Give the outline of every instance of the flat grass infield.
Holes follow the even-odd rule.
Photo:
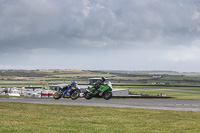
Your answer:
[[[129,89],[129,91],[135,94],[140,94],[142,93],[144,95],[148,94],[149,95],[155,96],[157,95],[161,95],[161,93],[165,93],[168,97],[173,97],[174,99],[181,100],[200,100],[200,93],[183,92],[175,91],[176,92],[171,91],[161,90],[151,90],[145,89],[147,90],[143,89]]]
[[[159,132],[166,133],[170,132],[191,133],[200,133],[200,112],[175,111],[144,109],[125,108],[103,107],[80,106],[74,105],[54,105],[36,104],[24,103],[4,102],[0,102],[0,132],[3,133],[11,132],[28,133],[55,132],[80,132],[84,133],[93,132],[97,133],[100,132],[111,132],[116,133],[120,132],[141,133],[152,133]]]

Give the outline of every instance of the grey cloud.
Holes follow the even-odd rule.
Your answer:
[[[156,55],[154,50],[175,49],[177,45],[187,46],[194,45],[193,42],[199,39],[200,33],[200,0],[153,0],[149,1],[127,0],[56,0],[36,0],[32,1],[28,0],[0,0],[0,56],[1,54],[0,62],[5,62],[8,64],[15,64],[15,60],[11,58],[15,57],[21,58],[20,63],[26,62],[30,64],[33,62],[42,61],[39,56],[48,58],[50,53],[54,53],[58,56],[49,56],[56,61],[59,57],[59,50],[64,54],[60,61],[73,58],[78,59],[85,54],[85,58],[100,59],[102,53],[107,54],[106,57],[110,57],[106,61],[118,59],[124,63],[128,61],[122,58],[131,58],[140,65],[138,68],[143,64],[139,61],[151,57],[155,59]],[[156,63],[160,61],[165,63],[163,56],[158,56],[163,59],[156,59]],[[126,66],[122,66],[119,68],[131,68],[133,63]],[[127,56],[120,52],[128,50]],[[78,51],[76,56],[72,56],[73,52],[72,51]],[[147,61],[146,64],[152,64],[152,61]],[[99,65],[94,66],[90,65],[91,67],[96,67],[101,64],[95,62]],[[79,60],[80,62],[84,62],[86,60]],[[162,55],[162,53],[158,52],[158,55]],[[118,66],[116,61],[114,66]],[[39,53],[43,51],[43,55]],[[110,67],[113,65],[108,63]],[[71,51],[67,53],[64,51]],[[99,53],[99,55],[94,54]]]
[[[1,1],[0,28],[1,26],[0,37],[0,42],[2,46],[4,42],[9,42],[6,44],[22,46],[28,45],[34,43],[34,46],[28,46],[31,47],[38,47],[40,46],[44,47],[48,46],[52,47],[56,45],[72,45],[77,42],[82,43],[77,40],[88,40],[87,43],[99,42],[116,45],[119,45],[123,43],[134,44],[142,44],[147,42],[160,43],[160,41],[166,42],[170,41],[176,43],[184,39],[188,40],[192,40],[198,37],[200,34],[197,28],[199,25],[200,19],[193,20],[192,15],[198,10],[199,2],[195,0],[188,1],[184,0],[170,1],[157,0],[149,1],[134,1],[130,0],[124,1],[120,1],[110,0],[106,2],[104,1],[92,1],[66,0],[52,1],[54,0],[34,1],[21,0],[17,1]]]

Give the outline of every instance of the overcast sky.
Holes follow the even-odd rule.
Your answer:
[[[168,70],[183,72],[200,72],[200,0],[0,0],[0,69],[64,69],[97,70]]]

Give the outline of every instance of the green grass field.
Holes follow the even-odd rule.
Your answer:
[[[168,86],[142,86],[144,85],[136,86],[128,86],[124,85],[126,86],[116,86],[116,88],[121,88],[119,87],[124,88],[131,88],[129,89],[134,88],[146,88],[161,89],[166,89],[181,90],[189,90],[196,91],[200,91],[200,87],[189,87],[185,86],[187,87],[182,86],[182,87]]]
[[[192,91],[198,91],[200,92],[200,87],[174,87],[158,86],[116,86],[116,88],[121,89],[119,88],[124,89],[129,89],[129,93],[130,92],[134,94],[138,94],[149,95],[154,96],[161,95],[161,93],[165,93],[168,97],[173,97],[174,99],[181,100],[200,100],[200,93],[192,92],[188,92],[174,91],[169,91],[172,90],[181,90],[185,91],[183,90]],[[150,88],[148,89],[141,89],[143,88]],[[164,89],[169,89],[167,90]]]
[[[81,106],[71,105],[52,105],[36,104],[18,103],[0,102],[0,133],[16,133],[14,132],[22,133],[32,133],[61,132],[65,133],[68,132],[80,132],[84,133],[93,132],[97,133],[102,132],[114,133],[118,132],[143,133],[153,133],[157,132],[168,133],[174,132],[175,133],[200,133],[200,112],[173,111],[144,109],[124,108],[102,107]]]
[[[157,90],[141,89],[129,89],[129,93],[130,92],[134,94],[153,95],[151,96],[161,95],[161,93],[165,93],[168,97],[172,97],[177,100],[200,100],[200,93],[183,92],[181,92],[168,91],[162,90]]]

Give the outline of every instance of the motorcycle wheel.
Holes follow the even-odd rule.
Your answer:
[[[105,100],[109,100],[112,96],[112,92],[106,91],[105,93],[104,91],[103,97]]]
[[[61,96],[61,91],[57,91],[53,96],[53,98],[57,100],[61,98],[62,94]]]
[[[85,99],[89,100],[93,97],[92,94],[88,93],[90,92],[85,92]]]
[[[74,100],[76,100],[79,96],[79,92],[77,91],[76,93],[72,93],[71,95],[71,99]]]

